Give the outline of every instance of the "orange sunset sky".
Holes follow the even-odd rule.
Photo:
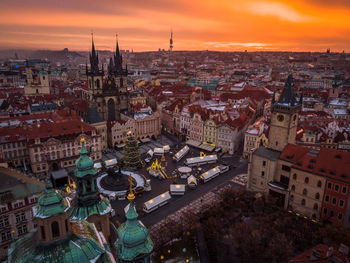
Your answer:
[[[132,49],[136,51],[156,50],[162,48],[168,49],[171,27],[174,32],[174,50],[280,50],[303,51],[325,51],[327,47],[334,51],[343,51],[350,52],[350,0],[225,0],[97,0],[0,0],[0,48],[62,49],[66,47],[73,50],[87,50],[91,47],[90,40],[90,34],[93,30],[97,49],[104,49],[113,50],[115,43],[115,34],[118,33],[119,41],[122,49]]]

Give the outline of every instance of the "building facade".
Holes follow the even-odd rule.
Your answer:
[[[122,119],[118,120],[119,121],[111,122],[109,125],[109,133],[108,131],[109,137],[109,143],[110,147],[116,147],[125,143],[127,138],[127,134],[130,130],[131,131],[133,136],[135,135],[135,121],[131,118],[126,121]]]
[[[8,249],[13,240],[21,237],[36,226],[33,220],[32,206],[37,205],[39,196],[45,188],[43,184],[35,180],[31,180],[24,175],[13,170],[1,168],[0,179],[3,182],[7,182],[7,184],[1,186],[0,189],[0,246],[0,260],[2,261],[6,259]]]
[[[47,72],[42,70],[37,69],[27,66],[26,69],[26,84],[24,88],[24,94],[27,95],[35,95],[50,94],[49,76]]]
[[[88,147],[90,156],[94,161],[102,159],[101,142],[101,136],[97,134],[96,130],[89,125],[75,120],[59,123],[42,125],[37,129],[37,133],[33,134],[27,145],[29,153],[31,168],[34,174],[46,174],[49,170],[53,171],[74,166],[74,162],[79,156],[79,151],[81,148],[80,138],[81,140],[81,130],[84,130],[86,141],[86,146]]]

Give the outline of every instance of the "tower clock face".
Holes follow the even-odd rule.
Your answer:
[[[277,119],[280,123],[281,122],[284,120],[284,116],[282,115],[277,115]]]

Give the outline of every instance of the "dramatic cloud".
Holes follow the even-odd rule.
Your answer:
[[[282,0],[222,0],[218,1],[210,0],[179,0],[175,1],[165,0],[98,0],[0,0],[0,7],[1,12],[0,21],[0,48],[32,48],[61,49],[66,47],[77,50],[87,50],[90,46],[90,32],[94,32],[97,48],[113,50],[115,43],[115,34],[118,33],[122,48],[139,51],[146,50],[156,50],[160,48],[168,48],[169,43],[170,29],[174,30],[174,50],[200,50],[204,49],[217,50],[324,50],[329,47],[335,50],[343,50],[350,51],[350,8],[347,1],[337,0],[332,1],[322,0],[296,0],[292,1]]]

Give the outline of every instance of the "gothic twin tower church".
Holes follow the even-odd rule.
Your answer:
[[[119,49],[118,41],[117,40],[115,54],[110,59],[107,72],[105,71],[103,65],[100,68],[99,58],[95,48],[93,38],[92,41],[92,47],[91,54],[89,51],[90,67],[86,66],[86,73],[88,81],[88,91],[89,95],[88,97],[90,110],[97,112],[100,117],[105,121],[112,121],[120,119],[120,112],[128,109],[127,77],[128,73],[127,66],[123,67],[123,60],[122,55]]]

